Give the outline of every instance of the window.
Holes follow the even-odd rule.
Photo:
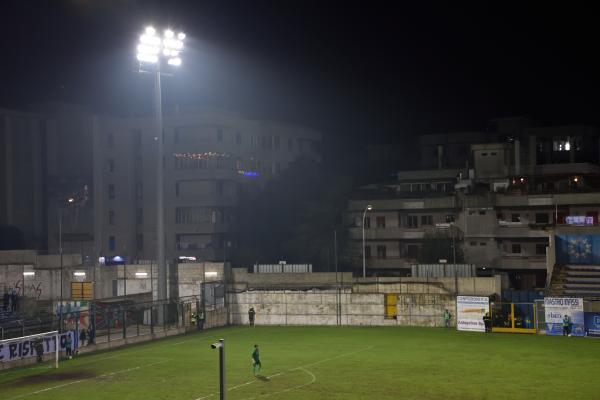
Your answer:
[[[236,143],[237,145],[241,145],[242,143],[242,139],[241,134],[242,133],[238,132],[236,134]]]
[[[500,212],[498,212],[496,218],[497,216],[497,220],[502,220],[503,222],[504,218],[504,214]]]
[[[108,241],[108,245],[109,251],[115,251],[116,247],[116,240],[115,236],[109,236]]]
[[[477,242],[473,241],[471,241],[470,244],[470,246],[477,246]]]
[[[479,210],[479,215],[486,215],[486,210]]]
[[[377,258],[381,259],[385,259],[386,257],[386,246],[384,245],[377,245]]]
[[[453,215],[446,215],[445,218],[446,223],[451,223],[455,222],[455,216]]]
[[[407,216],[407,222],[406,227],[410,228],[414,228],[418,227],[418,217],[416,216]]]
[[[113,210],[109,210],[108,215],[108,224],[111,225],[115,225],[115,211]]]
[[[479,245],[482,246],[487,246],[487,243],[485,242],[480,242]]]
[[[143,208],[137,208],[136,211],[136,224],[141,225],[143,224]]]
[[[514,222],[521,222],[521,218],[520,214],[511,214],[511,221]]]
[[[293,151],[294,145],[293,139],[291,138],[289,138],[288,141],[288,149],[289,151]]]
[[[205,158],[188,157],[184,155],[180,156],[175,156],[175,163],[174,168],[177,170],[185,170],[206,169],[208,166],[208,160]]]
[[[421,225],[433,225],[433,216],[431,215],[422,215],[421,218]]]
[[[546,253],[546,244],[536,244],[536,255],[545,255]]]
[[[223,142],[223,130],[221,129],[217,129],[217,141],[219,142]]]
[[[548,224],[549,222],[549,214],[547,213],[536,213],[535,216],[535,223],[538,224]]]
[[[385,216],[377,216],[376,219],[376,227],[379,228],[385,228],[386,224]]]
[[[511,249],[511,253],[516,254],[520,254],[521,252],[521,244],[512,244]]]
[[[491,152],[490,155],[492,156],[496,156],[497,154],[497,152]]]
[[[409,258],[413,258],[413,259],[417,258],[419,250],[419,246],[415,245],[407,245],[406,250],[406,256]]]
[[[483,156],[487,156],[487,152],[482,152],[481,155]]]
[[[115,186],[113,184],[109,184],[108,187],[108,198],[111,199],[115,199]]]
[[[370,245],[366,245],[364,249],[365,258],[370,259],[371,257],[371,247]]]
[[[217,195],[219,196],[223,196],[223,181],[217,181],[216,183],[216,187]]]
[[[107,147],[112,148],[114,148],[114,135],[111,131],[111,133],[108,133],[106,139],[107,143]]]
[[[143,250],[144,246],[144,236],[142,233],[138,233],[136,237],[137,250]]]
[[[553,151],[558,152],[565,151],[569,151],[571,150],[571,146],[570,137],[566,136],[568,137],[553,137]]]
[[[143,197],[143,186],[142,182],[137,181],[136,184],[135,188],[136,196],[137,199],[142,199]]]
[[[365,229],[369,229],[371,224],[370,223],[370,217],[365,217],[364,220],[364,227]]]
[[[109,172],[113,173],[115,170],[115,160],[111,158],[111,159],[108,160],[108,168]]]
[[[274,147],[275,149],[279,149],[280,147],[280,137],[278,136],[274,136]]]

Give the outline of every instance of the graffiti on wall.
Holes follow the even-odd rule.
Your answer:
[[[15,281],[12,286],[16,290],[17,295],[27,297],[32,297],[39,301],[42,293],[42,282],[23,284],[23,281]]]

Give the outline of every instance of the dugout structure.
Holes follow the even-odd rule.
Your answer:
[[[493,302],[490,305],[490,315],[492,326],[492,332],[505,333],[512,333],[537,334],[537,315],[535,303],[519,303]]]

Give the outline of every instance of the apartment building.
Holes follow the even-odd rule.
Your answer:
[[[3,159],[0,170],[0,222],[15,225],[24,231],[29,243],[38,240],[40,249],[57,254],[61,238],[64,253],[81,253],[86,263],[144,260],[154,259],[156,246],[157,150],[155,121],[153,117],[125,117],[95,114],[81,106],[64,104],[44,104],[36,107],[36,113],[2,110],[0,129]],[[288,167],[296,158],[311,157],[320,160],[317,149],[322,134],[312,129],[273,121],[252,119],[230,111],[202,108],[164,114],[164,172],[166,255],[169,259],[190,255],[201,260],[221,262],[228,257],[228,249],[236,245],[230,238],[241,190],[258,190]]]
[[[366,265],[371,274],[409,274],[409,265],[416,263],[426,235],[444,229],[454,236],[465,262],[476,265],[481,273],[505,273],[515,288],[543,287],[546,281],[547,247],[557,227],[580,224],[597,225],[600,200],[599,131],[592,126],[532,127],[529,120],[517,129],[514,118],[507,122],[498,120],[496,125],[505,127],[504,132],[492,132],[490,137],[497,142],[470,143],[462,162],[462,167],[452,168],[448,166],[447,149],[448,140],[438,135],[419,139],[430,149],[421,152],[431,158],[435,147],[437,160],[430,159],[421,165],[437,165],[437,169],[398,172],[396,181],[370,185],[357,189],[349,202],[347,214],[353,224],[350,234],[356,254],[361,254],[363,225],[361,219],[367,203],[373,206],[364,221]],[[355,257],[355,267],[359,267],[363,259]],[[455,143],[468,142],[458,140],[455,134],[451,134]],[[478,135],[470,135],[467,140],[471,140]]]

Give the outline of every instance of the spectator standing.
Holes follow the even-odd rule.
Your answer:
[[[250,326],[254,328],[255,318],[256,313],[253,307],[251,307],[248,312],[249,322]]]
[[[66,337],[65,346],[66,351],[66,355],[68,359],[72,359],[72,345],[71,332],[73,331],[69,331]]]
[[[3,297],[3,307],[4,311],[8,311],[9,309],[10,297],[7,289],[6,291],[6,288]]]
[[[446,310],[445,308],[444,315],[444,320],[445,328],[449,328],[450,326],[451,315],[447,308]]]
[[[86,330],[87,329],[81,329],[79,337],[81,346],[85,346],[85,342],[87,337]]]

